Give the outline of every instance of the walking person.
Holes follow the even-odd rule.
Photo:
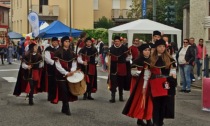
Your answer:
[[[195,55],[193,47],[189,44],[189,40],[188,39],[184,39],[183,44],[183,45],[179,50],[177,54],[177,59],[180,70],[182,86],[181,92],[183,92],[187,93],[191,92],[191,76],[190,78],[191,71],[193,64],[195,56],[194,57],[194,53]]]
[[[90,100],[94,100],[94,99],[91,94],[96,92],[97,88],[97,73],[96,64],[96,60],[95,60],[98,55],[98,51],[97,50],[93,45],[92,41],[90,37],[89,37],[85,39],[85,47],[84,47],[79,51],[78,56],[79,54],[77,61],[78,59],[78,63],[81,64],[81,69],[84,73],[86,76],[86,80],[85,80],[87,85],[87,89],[83,97],[83,100],[87,100],[86,99]]]
[[[39,91],[40,87],[42,87],[39,82],[40,82],[41,78],[40,71],[40,69],[38,69],[43,67],[42,58],[42,57],[38,52],[38,45],[34,43],[33,43],[29,45],[29,50],[25,55],[21,63],[21,65],[20,72],[19,72],[17,81],[14,92],[13,94],[17,96],[18,96],[22,93],[21,92],[29,93],[29,105],[33,105],[34,104],[33,97],[34,93],[36,93]]]
[[[153,125],[156,126],[162,126],[164,123],[164,118],[169,118],[173,119],[174,117],[175,109],[174,111],[175,103],[175,88],[177,84],[176,79],[176,65],[174,60],[167,51],[166,48],[166,42],[162,39],[155,41],[155,49],[153,53],[151,54],[150,63],[148,63],[148,69],[151,73],[151,77],[146,71],[144,74],[144,81],[147,81],[149,78],[149,82],[151,89],[152,98],[153,106]]]
[[[123,96],[123,90],[129,90],[130,88],[130,87],[126,81],[127,74],[126,61],[130,61],[131,57],[130,57],[128,48],[125,46],[120,42],[120,38],[119,36],[115,36],[114,39],[114,46],[113,44],[110,48],[109,55],[110,63],[109,70],[110,68],[109,75],[109,88],[111,92],[111,99],[108,101],[111,103],[115,103],[115,94],[117,90],[117,86],[118,87],[119,95],[119,101],[124,101]]]
[[[56,70],[55,63],[54,59],[55,53],[59,48],[58,38],[57,37],[53,37],[51,40],[51,45],[46,48],[44,52],[45,52],[44,55],[45,60],[44,65],[45,82],[44,82],[46,86],[44,87],[46,88],[44,88],[47,93],[48,91],[48,100],[51,101],[54,99],[55,99],[56,95],[56,93],[55,95],[57,85],[56,84],[56,79],[55,74]]]
[[[56,76],[55,74],[56,80],[56,84],[57,86],[53,93],[54,93],[55,97],[51,101],[51,103],[56,104],[60,101],[62,101],[62,107],[61,112],[69,116],[71,115],[70,107],[69,106],[69,102],[77,101],[78,97],[73,95],[72,94],[69,90],[68,83],[65,77],[72,76],[77,69],[77,65],[76,56],[73,51],[73,50],[70,49],[70,41],[68,36],[65,36],[61,38],[61,46],[55,53],[54,60],[55,58]]]
[[[147,44],[143,44],[139,47],[140,55],[133,61],[132,68],[132,76],[130,92],[131,92],[130,96],[124,108],[122,113],[127,116],[138,119],[137,120],[137,124],[140,126],[152,126],[152,120],[151,122],[152,116],[152,110],[153,110],[151,93],[149,89],[148,83],[144,83],[144,74],[145,72],[149,72],[148,69],[149,68],[144,67],[149,63],[150,51],[150,46]],[[147,124],[145,124],[143,120],[147,120]]]
[[[10,64],[12,64],[13,60],[13,57],[15,53],[14,45],[12,44],[15,42],[10,42],[7,48],[7,62]]]
[[[207,52],[206,47],[203,47],[203,39],[199,39],[199,42],[197,46],[197,56],[196,57],[197,61],[196,59],[197,69],[197,79],[200,80],[201,78],[201,70],[203,62],[203,59]],[[203,54],[203,49],[204,51],[204,55]]]

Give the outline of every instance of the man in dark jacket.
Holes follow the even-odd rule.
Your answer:
[[[193,48],[193,52],[195,53],[194,55],[195,63],[197,59],[196,60],[197,51],[197,47],[195,43],[194,42],[195,40],[192,36],[189,40],[189,44],[191,45],[191,48]],[[194,82],[195,82],[194,71],[194,62],[193,65],[191,72],[191,76],[190,74],[191,78],[191,81]]]

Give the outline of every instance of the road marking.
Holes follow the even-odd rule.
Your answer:
[[[104,79],[108,79],[108,76],[96,76],[99,78]]]
[[[1,69],[0,72],[4,72],[11,71],[18,71],[20,69]]]
[[[9,82],[16,82],[17,80],[17,78],[13,77],[1,77],[4,79]]]
[[[12,64],[20,65],[20,63],[12,62]]]

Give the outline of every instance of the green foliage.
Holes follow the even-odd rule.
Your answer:
[[[189,0],[156,0],[157,4],[156,15],[157,22],[159,22],[165,24],[166,24],[165,20],[166,16],[165,14],[166,10],[165,11],[165,6],[171,5],[175,5],[175,17],[176,21],[175,24],[171,25],[177,28],[182,29],[183,27],[183,6],[187,4],[188,2],[189,4]],[[147,0],[147,18],[152,20],[153,18],[153,6],[152,8],[153,4],[153,0]],[[138,3],[133,2],[131,12],[135,13],[136,12],[142,13],[141,12],[141,5],[137,4]],[[140,9],[136,9],[137,6]],[[135,1],[137,0],[132,0]]]
[[[98,28],[94,29],[86,29],[82,31],[86,32],[89,37],[96,39],[101,38],[104,43],[108,43],[108,30],[104,28]]]
[[[138,19],[142,16],[142,12],[141,7],[142,9],[141,2],[143,1],[139,0],[132,0],[132,5],[130,6],[131,8],[128,12],[127,14],[128,18],[134,18]]]
[[[96,28],[104,28],[108,29],[114,27],[114,25],[113,21],[108,19],[104,16],[101,18],[100,17],[98,22],[96,22],[95,27]]]

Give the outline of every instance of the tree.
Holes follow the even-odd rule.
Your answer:
[[[108,19],[104,16],[101,18],[100,17],[98,22],[96,22],[95,27],[96,28],[104,28],[108,29],[114,27],[114,25],[113,21]]]
[[[140,9],[142,9],[141,4],[141,0],[132,0],[132,5],[130,6],[131,8],[128,12],[127,16],[130,18],[134,18],[139,19],[140,18],[142,14],[142,10]]]

